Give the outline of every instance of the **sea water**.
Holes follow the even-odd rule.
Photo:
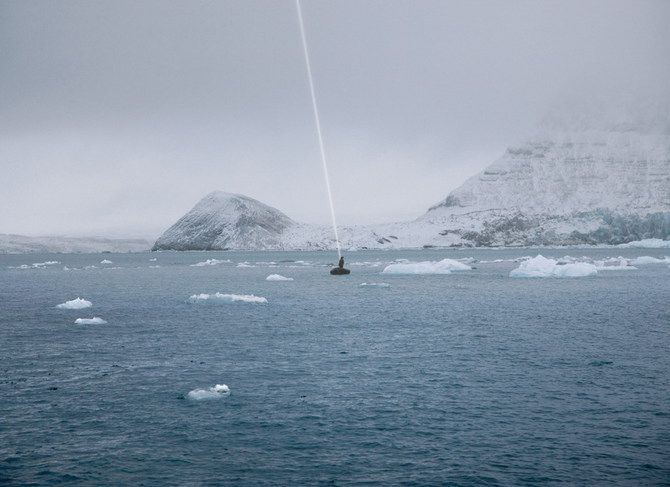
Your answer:
[[[0,255],[0,484],[224,485],[377,484],[430,485],[647,485],[668,483],[670,472],[670,274],[667,249],[414,250],[345,253],[350,276],[330,276],[327,267],[338,260],[334,252],[209,252],[113,254]],[[565,255],[591,259],[655,257],[655,263],[572,278],[511,278],[522,258],[541,254],[560,263]],[[381,273],[391,263],[438,261],[447,258],[465,263],[473,269],[435,275]],[[56,306],[78,298],[92,302],[90,307],[70,309]],[[294,280],[265,280],[274,273]]]

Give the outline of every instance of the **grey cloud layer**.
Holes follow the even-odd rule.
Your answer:
[[[214,189],[244,193],[276,206],[297,219],[326,222],[328,213],[311,115],[293,1],[205,2],[167,2],[15,1],[0,3],[0,165],[4,184],[0,199],[0,232],[155,235],[206,193]],[[669,2],[613,1],[536,2],[348,1],[333,2],[304,0],[303,7],[340,221],[347,224],[417,215],[486,164],[508,144],[534,129],[536,121],[568,96],[615,98],[635,93],[667,99],[670,6]]]

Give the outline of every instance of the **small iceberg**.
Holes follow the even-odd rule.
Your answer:
[[[619,248],[644,248],[651,249],[666,248],[670,248],[670,240],[664,240],[656,238],[651,239],[645,239],[637,241],[633,241],[628,243],[618,245]]]
[[[92,318],[79,318],[75,320],[75,324],[107,324],[107,321],[99,317],[94,317]]]
[[[453,271],[464,271],[473,269],[469,265],[449,258],[435,262],[431,261],[417,262],[400,262],[389,265],[383,269],[382,273],[389,274],[415,274],[419,275],[438,274],[449,274]]]
[[[244,261],[246,262],[241,262],[236,265],[236,267],[241,268],[248,268],[255,267],[254,265],[250,264],[251,263]]]
[[[636,270],[637,268],[629,264],[628,260],[625,258],[620,256],[615,258],[609,258],[602,260],[597,260],[593,261],[598,271],[625,270]]]
[[[193,303],[210,301],[217,302],[229,302],[264,303],[268,303],[267,298],[253,295],[225,294],[218,292],[214,294],[208,294],[204,293],[190,296],[189,301]]]
[[[100,264],[104,265],[108,265],[113,264],[113,262],[107,259],[105,259],[101,261]]]
[[[561,265],[555,260],[546,258],[540,255],[520,263],[519,267],[510,272],[510,277],[582,277],[597,275],[597,269],[595,265],[589,263],[581,262],[572,263]]]
[[[381,266],[383,262],[379,261],[359,261],[355,262],[352,262],[348,265],[355,266],[376,267]]]
[[[12,266],[8,267],[11,269],[19,269],[23,270],[28,269],[40,269],[59,264],[61,263],[58,261],[45,261],[47,262],[42,262],[34,263],[30,265],[25,264],[18,266]]]
[[[82,309],[87,308],[92,306],[92,302],[88,301],[88,300],[77,297],[77,298],[57,305],[56,308],[61,309]]]
[[[295,279],[288,277],[287,277],[277,274],[271,274],[266,277],[266,281],[292,281]]]
[[[391,286],[390,284],[382,282],[374,282],[368,283],[364,282],[359,285],[359,287],[363,287],[382,288],[390,288]]]
[[[228,260],[208,259],[207,260],[193,264],[189,266],[196,267],[212,266],[219,265],[225,263],[229,263],[232,261]],[[155,262],[156,259],[151,260]]]
[[[216,384],[215,386],[205,389],[195,389],[190,391],[187,395],[188,398],[194,400],[201,400],[218,399],[222,397],[230,395],[230,390],[228,386],[224,384]]]
[[[670,264],[670,258],[666,257],[662,258],[657,258],[649,256],[641,256],[636,258],[631,261],[631,265],[643,265],[662,264],[666,264],[666,263]]]

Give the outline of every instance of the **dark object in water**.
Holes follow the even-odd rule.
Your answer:
[[[346,275],[350,274],[350,270],[342,267],[331,268],[330,273],[332,275]]]

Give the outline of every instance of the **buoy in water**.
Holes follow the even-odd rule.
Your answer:
[[[335,267],[330,270],[330,274],[333,275],[346,275],[350,274],[350,270],[342,267]]]

